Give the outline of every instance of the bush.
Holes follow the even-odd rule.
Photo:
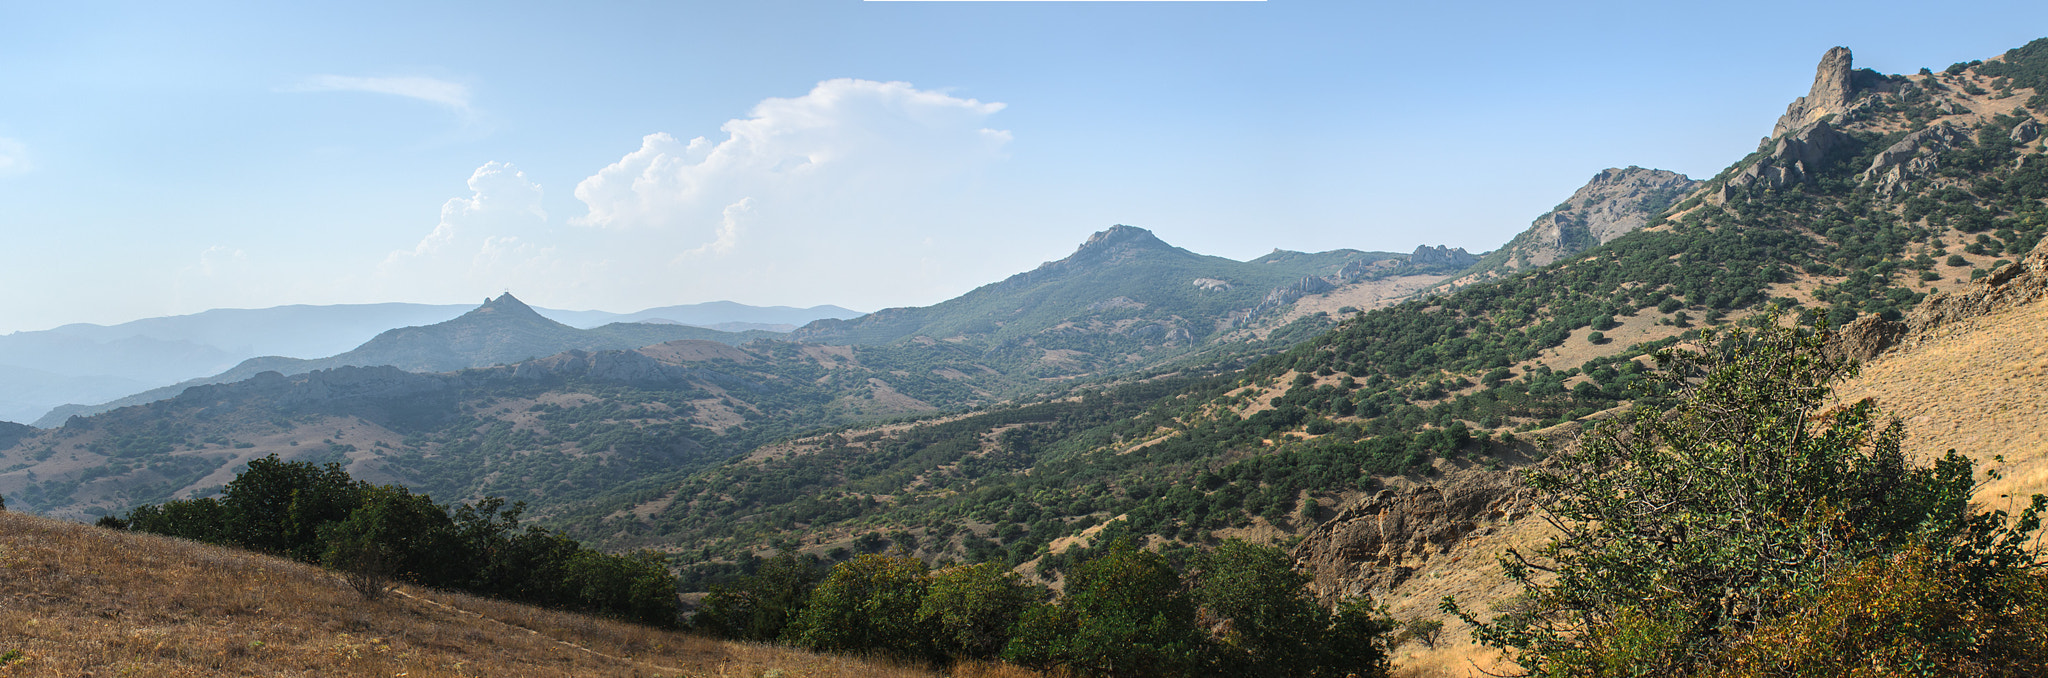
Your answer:
[[[1995,579],[1977,595],[1958,595],[1977,587],[1971,575],[1924,547],[1914,547],[1886,557],[1872,558],[1832,576],[1790,613],[1768,622],[1735,643],[1721,662],[1723,675],[1738,677],[1829,675],[1855,678],[1884,676],[2048,676],[2048,578],[2036,571],[2009,572]]]
[[[933,656],[932,629],[920,619],[919,611],[930,583],[928,567],[914,557],[865,554],[835,566],[811,594],[805,608],[789,631],[795,644],[817,651],[884,653],[908,660]]]
[[[1511,652],[1536,675],[1691,675],[1728,650],[1732,639],[1800,613],[1796,602],[1837,568],[1925,544],[1948,562],[1965,564],[1977,584],[2032,566],[2019,545],[2036,526],[2041,499],[2010,525],[2003,513],[1971,514],[1967,507],[1973,480],[1972,462],[1952,452],[1931,466],[1909,464],[1900,448],[1904,429],[1895,419],[1885,423],[1870,400],[1825,409],[1832,380],[1854,375],[1855,364],[1824,352],[1829,332],[1801,333],[1766,318],[1754,332],[1703,333],[1700,350],[1668,349],[1657,353],[1663,379],[1679,396],[1668,410],[1641,404],[1626,417],[1603,423],[1586,436],[1578,449],[1553,453],[1558,462],[1527,475],[1561,533],[1534,555],[1510,550],[1502,565],[1524,591],[1524,611],[1481,623],[1446,599],[1445,607],[1474,625],[1478,640]]]
[[[1178,574],[1159,554],[1139,549],[1127,541],[1118,541],[1103,556],[1075,565],[1067,584],[1066,597],[1055,606],[1038,606],[1026,612],[1003,656],[1013,662],[1043,668],[1064,667],[1083,675],[1140,676],[1187,674],[1198,666],[1203,644],[1195,625],[1195,607],[1182,587]]]
[[[950,656],[979,659],[993,659],[1008,642],[1021,615],[1044,594],[1042,590],[1023,584],[1016,574],[995,563],[982,563],[943,570],[932,576],[927,594],[916,616],[934,632],[934,639],[941,652]]]

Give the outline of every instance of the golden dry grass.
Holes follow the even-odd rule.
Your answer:
[[[2048,493],[2048,342],[2048,303],[2038,302],[1941,327],[1865,365],[1860,377],[1841,386],[1836,395],[1844,403],[1874,397],[1880,408],[1905,420],[1907,452],[1924,461],[1952,448],[1984,465],[1998,468],[2004,477],[1986,484],[1975,497],[1986,508],[2011,510],[2007,496],[2023,498],[2034,493]],[[1998,455],[2006,460],[2002,465],[1992,462]]]
[[[364,601],[334,575],[319,568],[250,553],[155,536],[126,533],[20,514],[0,512],[0,657],[14,650],[18,655],[0,667],[0,676],[400,676],[415,677],[518,676],[921,677],[939,675],[930,671],[856,658],[813,654],[776,646],[734,643],[445,592],[406,588],[375,601]],[[1007,678],[1037,675],[1007,665],[956,666],[952,676]]]

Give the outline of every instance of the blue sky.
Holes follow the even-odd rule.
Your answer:
[[[1276,248],[1408,250],[1421,243],[1492,249],[1604,167],[1642,165],[1707,177],[1754,147],[1789,100],[1804,93],[1820,53],[1837,44],[1854,48],[1858,65],[1896,73],[1992,55],[2048,34],[2048,2],[1982,2],[1958,12],[1928,3],[1558,3],[1192,2],[752,2],[333,4],[0,3],[0,231],[10,255],[0,274],[0,332],[238,307],[387,301],[468,302],[508,289],[536,305],[621,311],[711,300],[863,308],[932,303],[1069,253],[1087,234],[1116,223],[1138,225],[1193,251],[1246,260]]]

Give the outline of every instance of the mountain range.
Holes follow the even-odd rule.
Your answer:
[[[257,309],[216,309],[194,314],[144,319],[114,325],[72,324],[50,329],[0,335],[0,420],[26,422],[42,420],[55,406],[79,403],[103,403],[148,390],[221,373],[246,360],[263,356],[315,358],[347,352],[388,329],[440,323],[472,310],[472,306],[388,303],[316,306],[296,305]],[[860,313],[835,306],[807,308],[749,306],[728,302],[707,303],[656,308],[628,314],[536,309],[542,315],[568,325],[585,329],[620,322],[686,324],[728,332],[787,331],[815,319],[856,317]]]
[[[610,547],[654,547],[672,554],[688,588],[703,591],[777,549],[835,559],[888,546],[935,563],[997,561],[1041,582],[1058,583],[1078,554],[1125,536],[1172,555],[1235,538],[1286,544],[1325,600],[1367,592],[1404,618],[1431,618],[1444,594],[1484,598],[1503,589],[1492,558],[1543,533],[1514,475],[1643,396],[1655,350],[1699,337],[1698,328],[1750,321],[1844,326],[1841,350],[1869,360],[1868,380],[1846,384],[1843,397],[1876,393],[1904,415],[1916,455],[1956,442],[1973,458],[2014,469],[1978,501],[2048,489],[2048,458],[2026,401],[2000,389],[2037,394],[2048,371],[2034,342],[2048,290],[2048,187],[2048,39],[1990,59],[1897,76],[1856,68],[1846,47],[1824,54],[1809,92],[1792,102],[1762,144],[1705,181],[1645,168],[1609,169],[1500,249],[1481,255],[1425,246],[1410,254],[1277,252],[1246,263],[1185,252],[1129,225],[1101,231],[1066,257],[931,307],[891,309],[738,343],[685,339],[625,350],[580,350],[426,375],[389,367],[330,367],[293,375],[271,371],[14,435],[0,455],[0,494],[30,510],[79,519],[213,490],[258,455],[343,462],[357,476],[402,482],[450,500],[497,494],[530,502],[543,523]],[[452,345],[473,357],[545,333],[509,295],[471,312],[473,332],[432,326],[383,341],[378,358],[434,369]],[[1457,664],[1432,648],[1403,656],[1414,665]]]

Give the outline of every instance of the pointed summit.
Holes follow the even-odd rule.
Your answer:
[[[529,316],[542,317],[529,306],[517,299],[509,291],[494,299],[487,298],[482,305],[470,312],[470,314],[491,314],[513,316]]]
[[[1846,110],[1853,94],[1853,58],[1849,48],[1838,46],[1826,51],[1817,67],[1815,79],[1808,95],[1797,99],[1789,105],[1786,112],[1775,125],[1772,136],[1776,138],[1811,124],[1830,114],[1840,114]]]

